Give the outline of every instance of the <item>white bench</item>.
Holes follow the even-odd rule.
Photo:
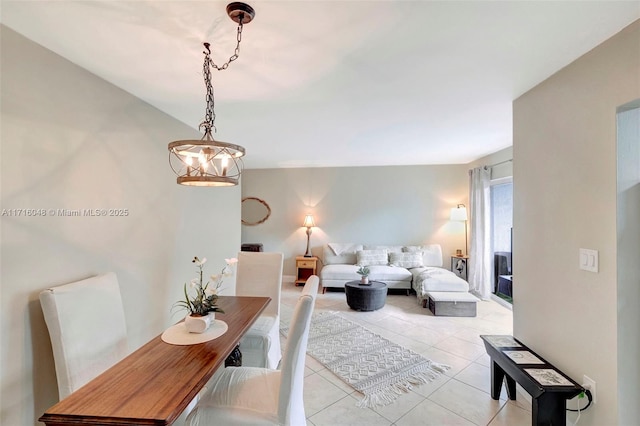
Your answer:
[[[425,302],[432,313],[437,316],[475,317],[477,312],[476,305],[479,299],[469,292],[427,292]]]

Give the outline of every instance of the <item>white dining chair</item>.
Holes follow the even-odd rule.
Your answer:
[[[240,341],[240,350],[242,354],[242,366],[276,369],[282,357],[279,333],[280,313],[280,304],[283,268],[283,254],[272,252],[239,252],[236,276],[236,296],[255,296],[270,297],[271,301],[257,320]]]
[[[200,394],[200,399],[187,418],[186,425],[190,426],[235,425],[274,425],[297,426],[306,424],[303,395],[305,360],[310,323],[320,278],[312,275],[306,282],[293,313],[280,370],[250,367],[229,367],[219,371]]]
[[[118,362],[129,353],[125,316],[118,281],[114,272],[104,274],[75,282],[50,288],[41,292],[39,296],[45,320],[49,333],[52,346],[60,400],[64,398]]]

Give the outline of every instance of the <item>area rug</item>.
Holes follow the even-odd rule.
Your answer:
[[[419,354],[390,341],[358,324],[332,312],[313,314],[309,335],[307,353],[320,362],[342,380],[365,396],[358,402],[358,406],[367,407],[384,406],[392,403],[401,395],[408,392],[413,386],[431,382],[451,367],[446,365],[435,363]],[[289,328],[284,326],[280,331],[286,336]]]

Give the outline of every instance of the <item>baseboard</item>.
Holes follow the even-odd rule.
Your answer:
[[[295,276],[291,275],[283,275],[282,280],[283,283],[294,283],[295,281]]]
[[[490,299],[493,301],[510,310],[513,310],[513,308],[512,304],[509,303],[503,299],[499,297],[494,294],[491,294]]]

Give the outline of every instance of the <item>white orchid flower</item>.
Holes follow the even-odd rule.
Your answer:
[[[192,261],[194,263],[198,266],[200,267],[208,260],[205,258],[204,257],[201,261],[196,255]]]
[[[205,290],[205,294],[208,296],[215,295],[217,295],[218,290],[216,289],[218,288],[212,288],[210,287]]]
[[[212,274],[210,277],[212,281],[213,281],[217,282],[220,277],[220,275]]]
[[[190,285],[191,288],[195,288],[199,284],[199,280],[195,278],[191,280]]]
[[[228,258],[230,259],[225,259],[226,264],[229,265],[230,265],[234,264],[238,262],[238,259],[236,258]]]

